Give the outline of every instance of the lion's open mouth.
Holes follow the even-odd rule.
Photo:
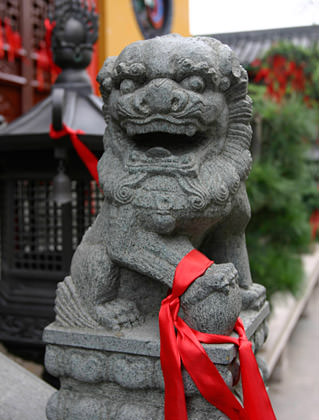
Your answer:
[[[206,137],[201,133],[197,133],[193,136],[189,136],[182,134],[172,134],[164,132],[151,132],[153,133],[137,134],[130,138],[133,144],[135,150],[154,158],[164,158],[172,155],[179,156],[195,150],[205,142]]]

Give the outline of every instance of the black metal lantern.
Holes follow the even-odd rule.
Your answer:
[[[84,132],[78,136],[81,142],[99,158],[103,150],[102,138],[105,128],[101,100],[93,94],[90,80],[85,70],[91,59],[92,46],[97,36],[97,16],[94,11],[82,6],[81,0],[71,1],[57,0],[54,17],[55,25],[52,34],[53,55],[62,70],[52,90],[51,95],[24,115],[0,130],[1,226],[0,331],[0,340],[14,346],[41,346],[42,328],[53,319],[53,307],[57,282],[62,280],[68,274],[72,255],[85,231],[95,218],[103,198],[100,190],[77,153],[68,135],[55,139],[50,136],[50,128],[59,131],[64,126]]]

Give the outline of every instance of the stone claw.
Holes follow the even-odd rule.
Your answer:
[[[139,324],[142,322],[143,318],[136,306],[136,304],[130,300],[117,298],[111,301],[103,304],[96,307],[96,312],[99,323],[109,329],[115,330],[119,330],[123,328],[130,328]]]
[[[251,283],[253,284],[247,289],[242,289],[241,291],[243,307],[245,309],[249,309],[258,310],[262,307],[266,300],[266,290],[264,286],[260,284],[255,283]]]

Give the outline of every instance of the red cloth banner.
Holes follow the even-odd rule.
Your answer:
[[[11,26],[10,19],[6,17],[5,17],[4,21],[4,25],[6,40],[9,48],[8,51],[8,60],[9,62],[13,62],[20,49],[22,48],[21,38],[19,33],[13,30]]]
[[[86,134],[81,130],[74,130],[64,124],[63,123],[63,128],[59,131],[55,131],[52,125],[50,127],[50,132],[49,134],[52,139],[58,139],[65,136],[69,136],[73,146],[80,158],[86,166],[95,181],[99,184],[97,168],[98,159],[94,155],[81,141],[77,135]]]
[[[36,69],[36,75],[38,83],[38,89],[43,91],[44,87],[44,76],[45,72],[50,72],[51,83],[54,83],[56,78],[61,71],[60,67],[59,67],[54,63],[52,50],[51,46],[51,42],[52,32],[56,25],[55,21],[50,22],[50,21],[47,17],[44,22],[45,30],[45,40],[40,41],[38,50],[36,52],[37,56]]]
[[[176,269],[172,290],[170,295],[162,301],[159,318],[161,345],[161,362],[165,385],[165,420],[187,420],[187,413],[185,396],[181,370],[182,364],[193,380],[203,397],[232,420],[276,420],[270,401],[253,352],[251,342],[247,339],[242,321],[238,318],[234,328],[239,338],[228,336],[202,333],[191,328],[178,316],[180,305],[180,297],[197,278],[203,275],[213,262],[197,250],[193,250],[181,260]],[[215,365],[210,360],[201,343],[213,344],[232,343],[238,346],[243,394],[243,407],[229,389],[219,373]]]
[[[4,38],[2,26],[2,21],[0,17],[0,59],[4,58],[5,54],[4,47]]]
[[[56,65],[53,59],[53,55],[51,43],[52,36],[52,32],[56,25],[55,21],[50,22],[50,21],[47,17],[44,22],[45,27],[46,31],[45,36],[45,41],[47,57],[49,63],[49,67],[51,71],[51,81],[53,84],[57,76],[61,71],[60,67]]]
[[[315,209],[312,213],[310,217],[311,235],[312,240],[315,240],[317,233],[319,236],[319,209]]]
[[[54,82],[57,76],[62,70],[54,63],[52,50],[51,45],[52,32],[56,25],[55,21],[50,22],[50,21],[47,17],[44,22],[45,29],[46,31],[44,40],[40,41],[39,48],[36,52],[37,54],[37,66],[36,71],[39,91],[44,88],[44,74],[46,71],[50,73],[51,83],[55,83]]]

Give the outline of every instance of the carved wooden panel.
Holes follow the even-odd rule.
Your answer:
[[[32,46],[34,50],[38,50],[40,42],[44,39],[45,35],[45,29],[43,23],[46,16],[47,18],[49,6],[53,4],[53,0],[33,0],[32,3],[32,23],[31,21],[33,34],[32,41]]]
[[[20,26],[20,18],[21,14],[20,1],[18,0],[4,0],[0,2],[0,17],[2,25],[1,28],[2,32],[2,36],[5,40],[6,33],[5,24],[6,19],[10,24],[12,30],[19,32]],[[17,75],[21,75],[21,69],[20,60],[8,61],[6,54],[0,61],[0,71],[8,74]],[[7,53],[8,47],[5,43],[4,48]]]
[[[21,88],[17,86],[3,86],[1,82],[0,83],[0,115],[3,115],[6,121],[11,121],[18,117],[21,113],[21,99],[20,101],[21,91],[20,93]]]
[[[9,18],[11,22],[12,28],[15,31],[19,31],[20,25],[20,18],[21,14],[20,12],[21,10],[20,5],[21,1],[19,0],[2,0],[0,3],[0,17],[2,21],[3,22],[5,18]]]
[[[10,122],[21,114],[26,112],[35,104],[46,97],[50,90],[51,80],[49,74],[44,72],[44,83],[40,88],[37,79],[37,52],[41,44],[45,37],[44,21],[48,14],[48,8],[53,4],[53,0],[0,0],[0,14],[2,35],[4,42],[4,53],[2,59],[0,53],[0,85],[2,96],[0,99],[0,114],[3,114],[8,122]],[[13,61],[8,59],[8,51],[9,47],[6,36],[5,21],[9,22],[12,31],[19,33],[21,37],[22,44],[22,48],[16,53]]]
[[[19,75],[21,71],[20,62],[20,60],[16,60],[12,62],[8,62],[8,60],[6,59],[0,59],[0,72],[5,73],[11,75]]]

